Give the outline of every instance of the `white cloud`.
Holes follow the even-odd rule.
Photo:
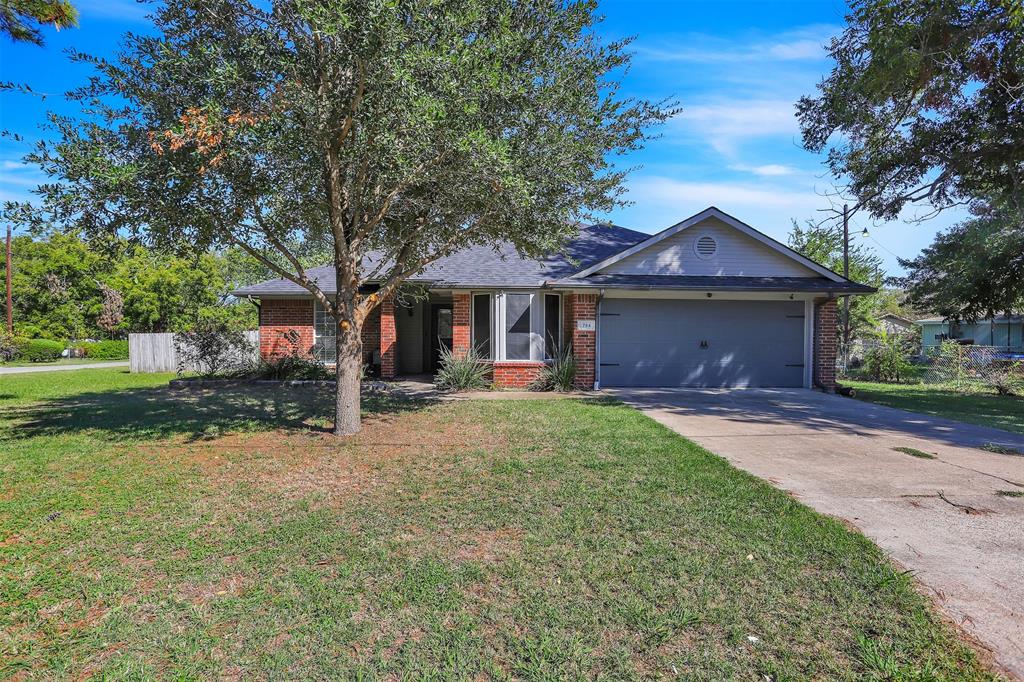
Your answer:
[[[838,27],[830,25],[814,25],[783,32],[770,36],[751,34],[725,39],[700,33],[681,35],[668,42],[650,43],[638,43],[635,48],[638,58],[654,61],[708,64],[735,64],[745,62],[782,62],[818,60],[825,57],[825,46],[831,37],[839,31]]]
[[[797,173],[797,169],[790,166],[779,164],[749,165],[735,164],[729,166],[730,169],[753,174],[764,177],[775,177],[793,175]]]
[[[658,205],[700,205],[701,209],[714,204],[727,211],[729,206],[738,206],[788,208],[801,208],[821,199],[812,193],[781,187],[773,187],[762,184],[755,185],[729,182],[682,181],[656,176],[637,179],[629,184],[629,198],[637,202]]]
[[[799,128],[795,117],[794,102],[786,99],[766,100],[756,100],[738,98],[687,106],[672,120],[670,132],[678,134],[690,141],[702,141],[725,156],[734,156],[741,142],[751,139],[774,136],[794,136],[799,134]]]

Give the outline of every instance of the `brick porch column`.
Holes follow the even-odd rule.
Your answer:
[[[471,317],[470,313],[471,297],[469,293],[454,293],[453,298],[453,309],[452,313],[453,325],[453,332],[452,351],[458,357],[468,353],[471,345],[470,322]]]
[[[836,391],[836,364],[838,344],[837,324],[836,320],[837,304],[835,298],[814,305],[814,359],[813,374],[814,384],[830,393]]]
[[[574,386],[581,390],[593,390],[596,377],[596,331],[585,331],[579,329],[579,321],[592,321],[592,328],[596,329],[597,294],[571,294],[568,313],[571,318],[571,335],[573,351],[577,364],[577,372]]]
[[[389,296],[380,301],[380,344],[381,378],[386,380],[393,379],[397,376],[397,332],[395,318],[393,297]]]

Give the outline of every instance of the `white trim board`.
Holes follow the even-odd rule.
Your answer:
[[[611,265],[648,248],[682,231],[700,223],[709,218],[715,218],[766,246],[833,281],[844,282],[849,280],[803,256],[795,251],[737,219],[712,206],[662,231],[639,243],[570,276],[569,279],[580,279],[606,268]]]

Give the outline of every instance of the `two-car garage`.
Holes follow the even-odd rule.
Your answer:
[[[598,380],[602,386],[668,387],[673,386],[711,387],[799,387],[805,385],[806,332],[805,303],[801,300],[729,300],[607,298],[600,302],[598,328]]]

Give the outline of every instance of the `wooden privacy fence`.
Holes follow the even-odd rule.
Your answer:
[[[129,359],[130,371],[134,373],[176,372],[178,368],[178,360],[174,340],[176,335],[172,333],[140,333],[138,334],[129,334]],[[245,331],[247,341],[252,345],[252,360],[258,359],[259,339],[259,331]],[[186,367],[184,371],[195,371],[196,367]]]

